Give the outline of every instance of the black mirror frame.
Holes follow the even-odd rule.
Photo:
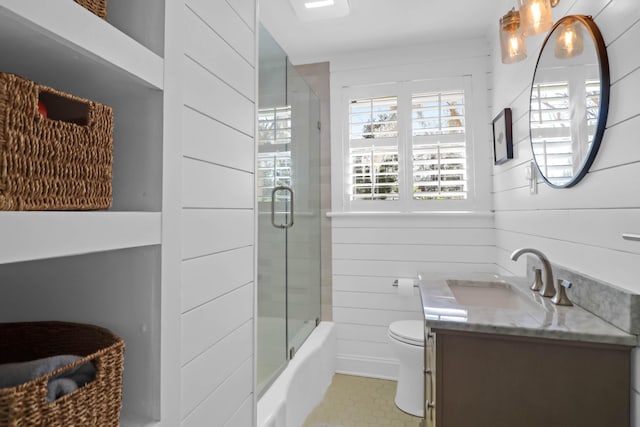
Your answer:
[[[531,100],[536,74],[544,50],[548,43],[552,43],[551,38],[557,27],[565,21],[573,19],[579,21],[587,28],[589,35],[594,41],[600,69],[600,106],[596,130],[591,148],[585,161],[584,161],[580,170],[571,180],[564,184],[560,185],[551,183],[548,179],[542,172],[536,158],[531,141],[531,101],[529,103],[529,137],[533,158],[539,173],[544,179],[548,185],[554,188],[568,188],[577,184],[588,172],[594,161],[602,141],[608,115],[610,94],[610,74],[608,57],[605,43],[601,33],[598,27],[591,16],[583,15],[568,15],[558,20],[548,34],[540,50],[532,80],[529,100]]]

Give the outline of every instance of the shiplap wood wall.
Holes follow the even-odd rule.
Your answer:
[[[254,149],[256,58],[255,0],[187,0],[184,9],[183,120],[182,201],[182,338],[181,349],[182,377],[181,415],[183,427],[217,426],[246,427],[254,423],[254,355]]]
[[[611,76],[611,94],[609,116],[603,141],[595,161],[586,177],[574,187],[567,189],[553,189],[538,179],[538,194],[530,194],[524,170],[532,160],[528,130],[529,91],[537,57],[544,36],[527,39],[529,57],[519,64],[501,65],[497,42],[493,45],[492,70],[489,76],[491,111],[494,116],[504,107],[512,107],[514,120],[514,159],[494,168],[493,177],[498,271],[505,274],[525,275],[524,261],[515,263],[508,258],[511,251],[520,247],[534,247],[546,253],[553,262],[634,292],[640,292],[640,243],[622,240],[622,233],[640,233],[640,142],[640,55],[637,48],[640,43],[640,9],[637,0],[564,0],[553,11],[555,20],[567,14],[591,15],[601,31],[607,46]],[[640,405],[638,363],[638,350],[633,353],[634,363],[632,420],[636,427],[640,421]]]
[[[399,296],[391,283],[398,277],[417,277],[418,273],[449,271],[495,271],[494,227],[491,209],[490,177],[492,152],[487,144],[488,134],[487,85],[488,50],[485,43],[474,41],[466,43],[419,46],[403,49],[364,52],[331,60],[331,118],[332,126],[331,157],[332,210],[337,213],[343,209],[342,152],[342,87],[400,81],[445,78],[464,75],[471,76],[471,91],[466,98],[471,130],[468,134],[472,155],[470,160],[475,192],[475,214],[432,213],[428,214],[370,214],[333,214],[332,219],[332,278],[333,317],[337,327],[337,371],[345,373],[384,378],[397,378],[397,359],[388,344],[387,328],[394,320],[421,319],[419,296]]]
[[[534,39],[529,46],[529,58],[521,63],[508,66],[502,65],[497,47],[493,56],[493,71],[490,77],[492,112],[496,115],[503,107],[512,107],[514,119],[514,159],[494,168],[494,204],[496,215],[498,266],[503,273],[523,274],[524,262],[514,263],[508,257],[512,250],[522,246],[534,246],[544,251],[554,262],[632,291],[640,292],[637,264],[640,259],[640,245],[622,239],[622,233],[637,233],[640,222],[640,192],[635,190],[640,172],[640,150],[637,137],[640,126],[640,107],[637,102],[640,91],[640,58],[631,46],[640,42],[640,8],[631,0],[596,0],[588,2],[564,2],[553,11],[556,19],[565,14],[584,14],[593,16],[604,37],[610,61],[611,79],[611,102],[607,126],[599,153],[587,176],[574,187],[567,189],[552,189],[539,178],[538,194],[530,194],[524,170],[532,160],[528,130],[529,90],[537,53],[544,38]]]
[[[491,214],[463,214],[457,215],[441,213],[430,215],[398,216],[336,216],[332,218],[333,228],[333,314],[337,327],[337,371],[346,373],[384,378],[397,378],[397,360],[388,343],[387,330],[390,323],[397,320],[422,319],[421,306],[417,292],[412,296],[399,295],[392,283],[397,278],[415,278],[420,273],[427,275],[431,272],[470,272],[474,271],[493,272],[495,268],[495,261],[493,218]]]

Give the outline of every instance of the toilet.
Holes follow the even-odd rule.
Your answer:
[[[424,324],[421,320],[404,320],[391,323],[388,329],[388,335],[392,351],[399,360],[399,373],[395,398],[395,405],[403,411],[418,417],[422,417],[424,409]]]

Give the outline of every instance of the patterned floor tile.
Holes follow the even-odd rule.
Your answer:
[[[418,427],[420,422],[419,418],[412,416],[398,409],[394,403],[396,385],[395,381],[384,380],[354,376],[336,374],[321,403],[314,409],[305,422],[303,427]]]

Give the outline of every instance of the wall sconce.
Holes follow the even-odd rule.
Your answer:
[[[582,26],[577,24],[578,21],[574,19],[569,19],[563,22],[558,30],[558,33],[555,40],[555,55],[557,58],[564,59],[570,58],[578,55],[582,53],[584,49],[583,34]]]
[[[512,9],[500,19],[500,39],[502,63],[507,64],[518,62],[526,58],[526,45],[524,36],[522,32],[520,21],[520,13],[514,9]]]
[[[520,5],[518,13],[513,9],[503,16],[500,20],[500,37],[502,60],[504,64],[514,63],[523,60],[526,56],[526,46],[525,37],[539,34],[550,30],[553,26],[553,19],[551,9],[559,4],[560,0],[519,0]]]

